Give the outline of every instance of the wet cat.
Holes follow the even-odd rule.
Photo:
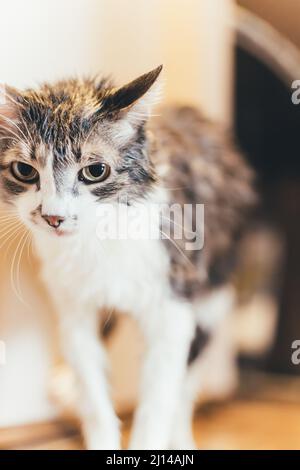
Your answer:
[[[87,447],[91,449],[120,449],[119,424],[112,405],[107,384],[105,351],[98,336],[99,308],[113,308],[130,314],[136,319],[145,336],[146,348],[141,380],[141,398],[135,417],[130,447],[136,449],[193,448],[191,425],[193,405],[199,385],[195,377],[195,370],[201,370],[201,362],[224,327],[224,322],[234,303],[234,290],[231,283],[236,245],[254,198],[251,172],[224,132],[204,119],[198,109],[192,107],[166,106],[161,108],[160,115],[151,117],[151,110],[157,99],[158,90],[157,79],[161,71],[160,67],[117,89],[109,80],[68,80],[22,91],[7,87],[1,88],[0,113],[0,198],[15,210],[16,215],[32,232],[35,244],[42,262],[42,275],[55,303],[59,321],[62,351],[76,374],[80,388],[80,400],[77,407]]]

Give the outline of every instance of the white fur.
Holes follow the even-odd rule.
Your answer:
[[[59,320],[62,349],[65,357],[75,372],[80,389],[78,408],[86,444],[89,449],[120,449],[119,425],[110,399],[106,376],[106,355],[98,335],[98,320],[97,313],[101,307],[112,308],[129,313],[135,317],[144,333],[147,345],[141,383],[141,399],[135,417],[130,449],[164,449],[175,445],[181,448],[192,447],[191,419],[196,392],[199,388],[199,382],[187,377],[187,356],[197,321],[205,329],[212,331],[216,325],[222,322],[224,315],[230,308],[231,292],[225,291],[203,300],[201,304],[195,305],[175,297],[169,285],[169,256],[161,240],[126,240],[99,239],[99,221],[96,216],[96,207],[86,195],[71,199],[68,192],[58,196],[46,168],[45,173],[40,175],[47,189],[37,193],[27,193],[19,198],[20,216],[31,228],[42,264],[42,274],[55,303]],[[72,226],[73,236],[55,237],[52,229],[45,225],[39,214],[41,227],[28,223],[28,213],[39,204],[67,218],[66,225],[70,215],[75,213],[78,218],[76,226]],[[166,201],[165,191],[158,191],[149,198],[149,203]],[[127,210],[134,212],[134,206]]]
[[[82,230],[70,237],[60,238],[35,229],[34,234],[37,248],[43,263],[43,276],[55,302],[59,316],[62,345],[65,356],[76,372],[80,383],[82,395],[78,410],[81,417],[86,441],[89,448],[116,448],[120,446],[117,422],[110,401],[105,378],[105,355],[97,334],[97,312],[100,307],[113,307],[121,311],[129,312],[136,318],[144,332],[147,340],[147,349],[141,387],[141,403],[137,412],[131,445],[132,448],[168,448],[173,418],[178,401],[181,385],[185,373],[188,350],[193,335],[195,319],[190,304],[175,299],[169,286],[168,279],[169,259],[160,240],[98,240],[96,233],[96,218],[91,214],[90,224],[82,224]]]
[[[61,177],[63,182],[58,192],[53,176],[52,159],[50,154],[46,167],[38,168],[42,190],[31,189],[17,198],[17,206],[21,220],[32,230],[36,246],[42,262],[42,275],[55,303],[59,321],[62,349],[65,357],[75,372],[80,392],[78,410],[87,447],[91,449],[116,449],[120,447],[120,441],[118,421],[110,399],[106,376],[106,355],[98,335],[98,320],[97,313],[101,307],[112,308],[134,315],[145,335],[147,345],[141,383],[141,401],[136,413],[130,445],[132,449],[164,449],[175,443],[182,448],[192,446],[190,429],[195,387],[190,390],[189,380],[186,376],[188,352],[197,321],[202,322],[204,328],[212,331],[230,307],[230,293],[206,300],[197,306],[175,297],[169,283],[169,256],[162,242],[157,239],[108,239],[100,240],[101,224],[96,215],[98,205],[83,184],[77,197],[72,194],[72,186],[79,170],[72,161]],[[130,110],[127,117],[131,126],[136,119],[144,119],[150,113],[147,98],[143,98],[139,104]],[[41,214],[64,216],[63,231],[71,235],[58,237],[54,228],[48,226]],[[147,201],[165,203],[166,197],[164,191],[158,191]],[[120,128],[118,132],[121,142],[128,130]],[[174,436],[174,429],[183,431]],[[128,211],[136,210],[133,205]]]

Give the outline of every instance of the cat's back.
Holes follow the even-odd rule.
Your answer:
[[[204,208],[204,229],[195,219],[195,211],[187,212],[192,214],[192,225],[198,231],[204,230],[204,246],[202,250],[186,251],[185,240],[177,239],[175,247],[173,242],[167,245],[171,256],[172,272],[171,280],[177,291],[190,297],[196,296],[204,289],[209,289],[213,284],[226,282],[230,273],[238,238],[244,229],[248,214],[256,199],[253,183],[253,173],[243,156],[237,151],[228,132],[221,127],[207,120],[196,107],[184,106],[167,106],[161,108],[159,115],[153,118],[150,127],[150,154],[158,174],[158,184],[167,190],[169,205],[192,206],[202,204]],[[199,272],[205,272],[204,280],[199,280]],[[185,252],[185,259],[179,254]],[[187,258],[191,263],[186,263]]]
[[[149,127],[152,142],[151,147],[151,157],[158,170],[159,175],[164,182],[178,183],[189,188],[188,197],[192,197],[190,191],[195,191],[195,193],[207,200],[213,198],[213,192],[219,192],[228,191],[228,183],[236,181],[244,182],[244,189],[247,194],[252,182],[252,172],[244,159],[234,146],[230,133],[220,125],[213,123],[206,118],[198,108],[192,106],[168,105],[161,108],[158,115],[152,118]]]

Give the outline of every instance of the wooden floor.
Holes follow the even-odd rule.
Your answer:
[[[290,382],[276,380],[273,384],[269,382],[260,389],[253,381],[251,386],[256,389],[255,400],[247,395],[253,396],[249,385],[247,394],[242,391],[236,399],[222,404],[206,406],[197,412],[194,423],[195,434],[198,446],[202,449],[300,449],[300,383],[298,378],[291,387]],[[0,430],[0,449],[82,449],[83,445],[77,429],[73,426],[61,421]],[[126,447],[130,428],[130,419],[125,420],[123,427],[123,443]]]

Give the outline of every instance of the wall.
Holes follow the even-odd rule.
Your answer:
[[[268,22],[300,48],[300,31],[299,27],[300,9],[300,4],[299,0],[246,0],[238,0],[238,4],[248,9]]]

